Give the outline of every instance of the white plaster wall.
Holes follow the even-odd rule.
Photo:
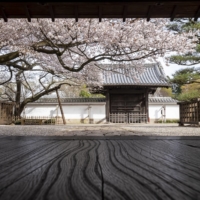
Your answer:
[[[172,105],[168,104],[170,105],[165,105],[166,109],[166,119],[179,119],[179,105]],[[149,115],[150,119],[161,119],[161,109],[163,104],[159,104],[161,105],[149,105]]]
[[[73,104],[75,105],[68,105],[66,104],[62,106],[64,114],[66,119],[83,119],[88,118],[92,119],[97,120],[105,119],[105,104],[93,105],[86,104],[84,105],[80,105]],[[27,116],[61,116],[60,109],[56,104],[54,104],[50,105],[28,104],[25,109],[25,114]],[[22,117],[23,115],[24,113],[22,113]]]
[[[23,116],[25,113],[25,116],[50,116],[48,117],[53,116],[56,114],[56,105],[34,105],[28,104],[24,110],[21,115]]]
[[[88,109],[89,105],[90,104],[78,104],[80,105],[73,104],[75,105],[69,104],[70,105],[64,104],[63,107],[64,114],[66,119],[84,119],[88,118],[98,121],[105,119],[105,104],[94,105],[90,105],[91,109]],[[57,112],[59,117],[60,116],[61,116],[60,112],[60,108],[55,104],[44,105],[34,104],[28,104],[25,109],[25,115],[28,116],[57,116]],[[179,119],[179,105],[166,105],[166,119]],[[149,115],[150,119],[157,119],[161,118],[161,110],[162,104],[158,105],[149,105]],[[23,117],[23,112],[22,115]]]
[[[179,105],[170,105],[166,106],[166,114],[167,118],[175,119],[179,119],[179,115],[180,117],[179,112]]]
[[[105,105],[93,105],[91,108],[91,118],[94,119],[105,119],[106,118]]]
[[[149,118],[152,119],[157,119],[161,118],[161,109],[162,105],[149,105]]]
[[[66,119],[83,119],[87,117],[88,117],[88,106],[86,105],[63,105],[62,108],[63,106],[63,111]],[[59,107],[58,110],[59,108],[59,113],[60,113],[60,111]],[[59,114],[59,116],[61,116],[60,114]]]

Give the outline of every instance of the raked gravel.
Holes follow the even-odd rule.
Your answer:
[[[200,127],[194,127],[188,126],[180,127],[176,124],[133,124],[129,125],[125,124],[93,124],[89,125],[87,124],[83,125],[77,124],[72,125],[71,123],[66,125],[23,125],[25,126],[19,125],[0,125],[0,135],[3,136],[114,136],[119,135],[124,136],[128,135],[147,136],[200,136]]]

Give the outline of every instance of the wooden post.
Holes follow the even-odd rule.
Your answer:
[[[57,97],[60,109],[62,115],[63,123],[64,124],[66,124],[66,122],[63,111],[60,99],[58,92],[58,90],[56,90]]]
[[[197,101],[197,110],[198,122],[199,127],[200,125],[200,98],[198,98]]]
[[[147,122],[146,123],[150,122],[149,121],[149,115],[148,102],[148,89],[146,89],[145,94],[145,113],[147,117]]]
[[[109,122],[110,106],[110,98],[109,89],[106,94],[106,121]]]

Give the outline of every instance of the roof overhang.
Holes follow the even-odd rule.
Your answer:
[[[33,18],[49,18],[53,21],[57,18],[74,18],[77,22],[79,18],[98,18],[100,22],[104,18],[121,18],[124,22],[128,18],[146,18],[148,22],[152,18],[169,18],[172,20],[175,18],[181,18],[185,17],[190,18],[194,18],[196,21],[200,15],[200,1],[173,1],[169,0],[159,1],[144,1],[142,0],[138,1],[134,0],[130,2],[0,2],[0,16],[6,21],[10,18],[27,18],[29,22]]]
[[[120,84],[122,83],[118,84],[105,84],[102,86],[107,87],[122,87],[120,88],[125,87],[146,87],[144,88],[151,87],[171,87],[171,84],[161,84],[163,85],[159,84],[128,84],[130,85],[126,84]]]
[[[106,103],[106,101],[102,102],[66,102],[62,103],[62,107],[64,105],[77,105],[75,106],[80,105],[85,105],[83,106],[87,105],[85,106],[92,105],[105,105]],[[48,102],[41,102],[43,103],[39,102],[31,102],[29,103],[28,104],[28,105],[32,105],[45,106],[59,105],[58,102],[50,102],[52,103]]]

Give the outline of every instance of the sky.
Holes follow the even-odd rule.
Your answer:
[[[197,68],[195,67],[200,67],[200,64],[188,66],[182,65],[172,64],[168,63],[170,64],[167,66],[165,61],[164,59],[160,57],[159,59],[158,57],[158,60],[161,64],[164,70],[166,76],[168,76],[172,78],[172,74],[173,74],[177,71],[181,69],[183,69],[189,67],[193,67]]]
[[[188,66],[184,66],[175,64],[170,64],[167,66],[163,58],[158,58],[158,59],[162,66],[164,70],[166,76],[168,76],[172,78],[172,74],[173,74],[177,71],[181,69],[185,68]]]

